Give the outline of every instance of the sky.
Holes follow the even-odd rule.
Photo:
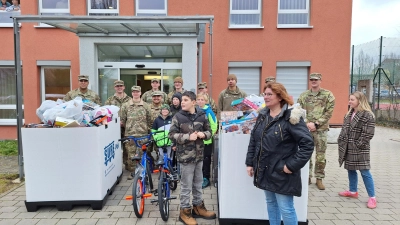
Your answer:
[[[378,39],[382,36],[387,37],[396,37],[400,38],[400,0],[353,0],[352,28],[351,45],[357,45],[374,40]]]

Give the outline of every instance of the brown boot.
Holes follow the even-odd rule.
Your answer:
[[[318,189],[321,190],[325,190],[325,187],[322,182],[322,179],[317,179],[316,184]]]
[[[196,220],[192,217],[192,212],[191,214],[192,209],[190,208],[181,208],[180,210],[179,221],[180,221],[186,225],[197,225],[197,224]]]
[[[193,205],[193,208],[192,213],[193,217],[197,218],[210,219],[214,219],[216,218],[216,214],[214,212],[210,211],[209,211],[205,208],[204,201],[202,201],[202,203],[196,206],[197,205]]]

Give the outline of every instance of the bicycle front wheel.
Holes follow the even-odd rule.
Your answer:
[[[163,221],[167,221],[169,217],[169,201],[167,198],[168,186],[165,172],[160,172],[160,177],[158,185],[158,200],[160,213],[163,220]]]
[[[144,210],[145,200],[143,197],[144,190],[143,189],[142,179],[139,174],[136,174],[136,175],[133,180],[132,195],[133,207],[135,214],[137,218],[142,218]]]

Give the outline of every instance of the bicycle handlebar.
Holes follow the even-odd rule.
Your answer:
[[[129,140],[133,140],[137,147],[141,147],[146,146],[146,147],[151,143],[156,141],[152,139],[152,135],[154,134],[166,132],[163,130],[161,131],[152,132],[144,136],[137,137],[131,136],[126,137],[124,138],[118,139],[118,141],[125,142]],[[144,139],[150,139],[141,145],[139,145],[138,141],[142,140],[146,140]]]

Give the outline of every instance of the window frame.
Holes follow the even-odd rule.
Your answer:
[[[163,14],[165,10],[165,15],[168,16],[168,0],[164,0],[165,9],[163,10],[147,10],[149,9],[143,10],[139,9],[139,0],[135,0],[135,16],[137,16],[139,12],[140,15],[141,13],[146,14]]]
[[[70,70],[70,74],[69,78],[70,82],[70,92],[72,89],[72,85],[71,70],[71,66],[63,65],[37,65],[40,66],[40,96],[41,102],[45,101],[46,97],[45,88],[45,77],[44,71],[46,68],[55,69],[68,69]]]
[[[118,14],[118,17],[120,14],[119,10],[120,8],[120,0],[116,0],[117,2],[117,9],[91,9],[91,0],[88,0],[86,1],[87,5],[87,14],[89,17],[91,13],[96,14]]]
[[[230,6],[229,7],[229,28],[264,28],[264,26],[262,26],[262,0],[258,0],[258,10],[233,10],[232,7],[232,0],[229,1]],[[231,23],[231,15],[233,14],[251,14],[251,15],[255,14],[259,14],[259,23],[258,25],[252,24],[239,24],[241,25]]]
[[[281,0],[278,0],[277,22],[277,28],[312,28],[314,27],[310,26],[310,12],[311,14],[310,7],[310,0],[306,0],[306,9],[299,9],[281,10],[280,8]],[[307,24],[279,24],[279,15],[282,14],[295,14],[298,13],[307,13]]]
[[[38,14],[41,15],[43,13],[66,13],[70,14],[71,6],[71,0],[68,0],[68,9],[43,9],[42,6],[43,0],[39,0],[38,7],[38,12],[39,10]]]
[[[8,119],[0,118],[0,126],[4,126],[17,125],[17,118],[13,119]],[[0,104],[0,109],[6,109],[17,110],[17,105],[15,104]],[[0,64],[0,68],[11,68],[15,69],[15,66],[14,68],[13,64],[6,62],[5,64],[2,63]],[[24,111],[24,104],[22,104],[22,108]],[[22,67],[22,62],[21,65]],[[24,118],[23,121],[24,123]]]

